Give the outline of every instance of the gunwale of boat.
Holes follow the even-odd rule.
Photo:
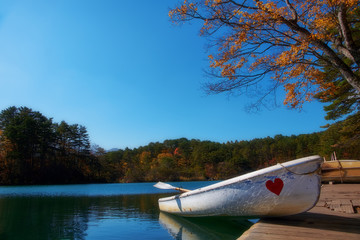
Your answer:
[[[360,160],[336,160],[332,161],[326,161],[322,163],[322,171],[328,171],[342,169],[360,169]],[[359,165],[357,166],[351,166],[353,165]]]

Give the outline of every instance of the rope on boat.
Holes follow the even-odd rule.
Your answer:
[[[316,173],[320,175],[321,173],[321,165],[319,165],[319,167],[313,171],[304,173],[297,173],[291,170],[280,163],[278,163],[279,165],[288,171],[296,175],[308,175]]]

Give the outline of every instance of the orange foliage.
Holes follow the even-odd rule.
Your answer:
[[[144,165],[149,164],[151,160],[151,152],[145,151],[144,151],[140,154],[139,161],[141,165]]]
[[[168,157],[172,157],[174,156],[170,153],[161,153],[157,155],[158,160],[159,159]]]
[[[174,156],[177,155],[181,155],[180,150],[178,147],[174,150]]]
[[[276,85],[283,85],[287,94],[283,104],[299,109],[305,101],[310,101],[315,94],[323,91],[330,92],[336,87],[331,83],[325,82],[323,73],[319,69],[318,56],[323,55],[323,50],[319,48],[320,43],[326,43],[332,40],[338,32],[332,30],[337,28],[339,21],[334,11],[337,6],[342,5],[346,6],[348,15],[358,9],[359,0],[289,0],[290,7],[285,0],[274,0],[262,1],[258,0],[230,1],[221,0],[191,1],[185,0],[180,6],[170,10],[169,15],[174,22],[178,22],[195,19],[200,19],[204,21],[201,31],[202,35],[210,35],[217,31],[225,26],[229,29],[218,42],[219,46],[216,55],[209,55],[210,67],[219,70],[220,76],[228,80],[227,84],[232,84],[243,72],[256,74],[256,70],[265,72],[269,70],[273,73],[272,78]]]
[[[5,156],[7,152],[10,152],[14,150],[14,145],[4,136],[2,136],[3,132],[4,131],[0,130],[0,156]]]

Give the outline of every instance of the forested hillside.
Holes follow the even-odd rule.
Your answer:
[[[331,153],[336,149],[338,157],[349,158],[359,158],[360,154],[360,144],[341,148],[332,145],[338,138],[334,132],[324,132],[300,135],[286,136],[278,135],[274,137],[270,137],[245,141],[221,143],[206,141],[202,141],[194,139],[190,140],[184,138],[172,140],[167,140],[162,143],[151,143],[146,146],[135,149],[126,149],[97,155],[101,166],[108,167],[102,171],[104,177],[108,182],[119,181],[123,182],[144,181],[160,181],[209,180],[207,179],[217,180],[224,179],[261,168],[297,158],[318,154],[325,157],[329,160]]]
[[[117,151],[109,152],[98,146],[90,148],[90,141],[86,128],[77,124],[69,124],[65,122],[57,123],[37,112],[25,107],[11,107],[0,112],[0,184],[44,184],[67,183],[107,182],[177,181],[196,180],[220,180],[296,158],[317,154],[329,159],[330,154],[335,150],[339,158],[350,159],[360,159],[360,142],[358,138],[360,130],[359,114],[354,115],[346,120],[333,125],[323,132],[288,136],[279,135],[247,141],[240,141],[221,143],[183,138],[152,143],[135,149],[122,149]]]

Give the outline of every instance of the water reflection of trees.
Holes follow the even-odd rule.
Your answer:
[[[90,222],[106,218],[133,218],[140,219],[144,221],[157,221],[159,213],[157,205],[158,198],[164,195],[153,194],[151,195],[129,195],[117,196],[95,197],[10,197],[0,198],[0,239],[85,239],[89,221]]]

